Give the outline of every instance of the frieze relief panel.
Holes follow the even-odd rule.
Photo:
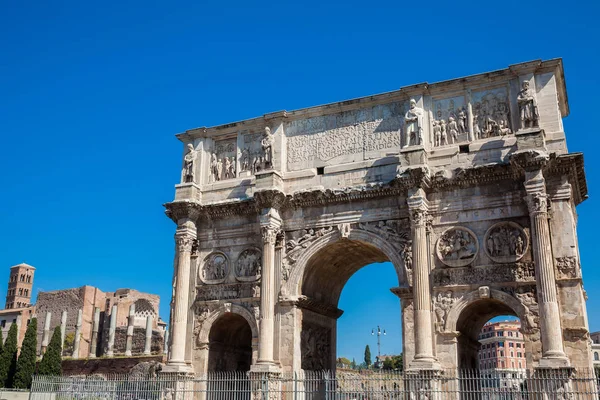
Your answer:
[[[371,108],[344,112],[336,114],[291,121],[285,126],[285,132],[287,139],[287,162],[289,171],[334,164],[342,157],[346,157],[345,161],[358,161],[371,158],[380,157],[384,153],[393,151],[397,152],[400,148],[400,135],[404,118],[404,105],[397,102],[375,106]]]
[[[261,145],[261,139],[262,135],[258,133],[241,134],[242,147],[239,152],[240,173],[245,172],[253,174],[260,170],[261,159],[263,156],[263,151]]]
[[[209,173],[209,183],[235,178],[236,176],[236,168],[237,140],[234,138],[230,139],[218,140],[214,142],[214,149],[210,156]]]
[[[246,283],[223,284],[217,285],[204,285],[196,287],[196,302],[200,302],[214,300],[225,300],[245,298],[256,298],[260,297],[260,283],[257,282],[253,283]]]
[[[580,278],[580,271],[578,263],[577,258],[572,256],[570,257],[564,256],[566,257],[560,257],[555,259],[556,270],[558,279],[569,279]]]
[[[533,262],[518,262],[509,264],[451,268],[436,269],[432,271],[432,282],[434,286],[468,285],[481,284],[491,284],[501,282],[535,282],[535,268]]]
[[[464,95],[450,98],[433,100],[433,113],[432,144],[436,147],[468,141],[469,137],[468,124],[468,116],[466,103]]]
[[[301,349],[302,353],[301,368],[305,370],[319,371],[326,370],[330,368],[331,336],[331,329],[304,321],[302,322],[301,342]]]
[[[510,108],[507,87],[500,88],[472,93],[472,99],[474,140],[493,137],[502,136],[513,133],[510,115]]]

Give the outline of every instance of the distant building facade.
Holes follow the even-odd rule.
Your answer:
[[[10,267],[6,299],[5,309],[0,311],[0,328],[2,331],[3,340],[6,340],[9,329],[14,322],[17,326],[18,334],[18,345],[20,348],[28,325],[35,314],[35,306],[31,305],[32,288],[33,284],[35,269],[33,266],[23,263]]]
[[[512,387],[521,383],[523,373],[526,368],[526,362],[525,343],[523,335],[520,331],[521,325],[519,321],[504,321],[498,322],[488,323],[484,325],[479,336],[480,349],[478,354],[479,362],[479,368],[483,373],[487,372],[496,379],[491,386],[500,387]]]
[[[600,331],[590,333],[590,337],[592,341],[592,357],[594,368],[600,368]]]

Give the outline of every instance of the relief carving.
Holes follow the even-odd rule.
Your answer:
[[[404,128],[405,130],[404,143],[403,148],[410,146],[423,144],[423,130],[424,112],[422,108],[418,107],[415,99],[410,99],[410,108],[406,113],[404,118],[405,124]]]
[[[483,284],[490,284],[502,282],[531,282],[535,281],[534,262],[520,263],[468,267],[462,267],[435,269],[432,273],[432,278],[434,286],[444,286],[457,284],[460,285]]]
[[[261,141],[261,145],[263,153],[261,163],[261,169],[272,169],[274,136],[271,132],[270,127],[265,127],[264,133]]]
[[[292,239],[286,240],[286,245],[287,257],[291,265],[295,262],[300,255],[302,250],[308,248],[312,242],[321,237],[333,231],[333,227],[329,226],[318,229],[314,229],[312,228],[304,230],[302,236]]]
[[[224,140],[215,141],[215,151],[211,154],[209,182],[212,183],[227,179],[231,179],[236,177],[236,158],[237,148],[236,139],[228,139]]]
[[[515,293],[514,292],[514,296],[520,301],[523,306],[525,310],[525,318],[522,322],[522,328],[523,332],[528,333],[535,333],[538,329],[539,311],[539,307],[537,301],[535,293],[531,291],[524,291]]]
[[[461,142],[468,139],[468,124],[465,100],[463,96],[460,96],[436,101],[435,100],[433,124],[433,142],[435,147]]]
[[[336,114],[291,121],[286,126],[288,169],[293,170],[303,168],[315,161],[327,162],[337,157],[356,154],[365,159],[372,158],[368,153],[374,151],[397,150],[400,146],[400,132],[402,127],[403,115],[401,103],[394,102],[389,104],[375,106],[369,109],[347,111]]]
[[[506,88],[499,88],[497,89],[480,92],[474,92],[473,97],[474,104],[473,111],[473,126],[475,139],[481,139],[506,135],[512,133],[510,122],[510,118],[508,97]]]
[[[489,228],[484,237],[485,247],[486,254],[494,261],[500,263],[508,263],[520,260],[526,252],[528,248],[528,236],[521,226],[513,222],[500,222]]]
[[[438,293],[438,295],[432,299],[434,311],[436,316],[436,324],[435,324],[437,332],[443,332],[445,329],[445,325],[447,317],[453,305],[460,297],[456,298],[450,290],[445,293]]]
[[[260,165],[263,156],[262,151],[261,138],[261,134],[256,133],[254,134],[246,134],[242,135],[243,147],[239,155],[240,163],[240,171],[249,171],[254,174],[261,169]]]
[[[330,366],[328,358],[330,355],[331,348],[330,339],[330,329],[328,328],[304,322],[302,327],[301,338],[301,345],[302,353],[301,368],[305,370],[319,371],[322,370],[328,370]]]
[[[466,228],[462,227],[454,227],[446,230],[438,240],[436,247],[436,252],[439,259],[446,265],[452,267],[459,267],[468,265],[474,260],[479,248],[478,240],[473,232]]]
[[[227,258],[223,253],[219,252],[214,253],[210,254],[204,259],[203,266],[200,270],[200,279],[205,283],[218,283],[222,282],[225,278],[227,274],[228,270],[228,262]]]
[[[535,192],[526,196],[525,198],[530,214],[547,213],[548,209],[548,203],[546,194],[541,192]]]
[[[197,288],[195,301],[225,300],[234,299],[260,297],[260,284],[254,283],[255,284],[247,283],[235,283],[237,284],[207,285],[198,286]]]
[[[522,84],[522,89],[519,93],[517,97],[517,101],[519,108],[521,129],[525,129],[529,128],[538,127],[538,122],[539,118],[537,104],[533,93],[529,87],[529,81],[524,80]]]
[[[189,182],[194,182],[194,171],[195,163],[197,156],[197,154],[192,144],[188,144],[187,147],[188,152],[184,157],[184,165],[182,173],[183,177],[182,182],[188,183]]]
[[[260,276],[262,264],[262,260],[261,253],[258,249],[253,248],[249,248],[242,251],[238,258],[236,265],[236,278],[241,281],[250,281],[257,280]]]
[[[578,263],[576,257],[569,257],[565,256],[565,257],[556,258],[555,263],[558,274],[557,273],[559,279],[577,278],[579,277],[578,268]]]

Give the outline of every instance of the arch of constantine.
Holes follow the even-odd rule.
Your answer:
[[[345,283],[357,270],[372,262],[392,262],[398,278],[389,285],[401,304],[404,361],[408,370],[477,368],[478,334],[489,318],[509,314],[521,319],[528,368],[592,368],[590,341],[576,230],[576,206],[588,197],[581,153],[568,153],[562,120],[569,112],[562,62],[558,59],[517,64],[501,70],[433,84],[418,84],[383,94],[289,112],[275,112],[253,119],[214,127],[192,129],[176,136],[184,143],[181,182],[176,185],[175,199],[166,205],[168,216],[177,224],[168,370],[201,374],[210,371],[248,370],[269,373],[335,369],[337,319],[343,314],[337,303]]]

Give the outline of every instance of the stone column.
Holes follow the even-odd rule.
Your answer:
[[[73,350],[72,358],[74,359],[78,359],[79,357],[80,344],[81,338],[82,316],[82,309],[79,309],[78,312],[77,317],[75,334]]]
[[[107,356],[111,357],[114,356],[114,347],[116,327],[117,311],[117,305],[113,305],[111,312],[110,319],[109,333],[108,340]]]
[[[261,278],[259,336],[259,347],[257,365],[260,369],[264,369],[268,370],[270,366],[275,366],[273,357],[274,343],[274,316],[276,295],[275,292],[275,242],[281,226],[281,219],[276,209],[272,208],[268,208],[263,211],[260,219],[260,223],[262,232],[263,246]]]
[[[127,356],[132,356],[133,336],[134,332],[135,304],[131,304],[129,309],[128,322],[126,341],[126,348],[125,355]]]
[[[172,323],[171,332],[172,336],[171,341],[171,350],[169,355],[168,366],[176,370],[189,369],[185,361],[186,335],[188,310],[189,288],[189,284],[188,280],[190,275],[191,254],[193,242],[196,238],[187,232],[177,232],[175,237],[177,245],[177,265],[176,282],[174,300],[174,315],[172,319]]]
[[[437,369],[439,366],[433,354],[433,347],[431,311],[431,298],[429,277],[430,273],[427,234],[428,211],[429,205],[424,190],[421,188],[409,190],[407,201],[411,226],[413,263],[413,283],[414,317],[415,355],[410,367],[412,369]]]
[[[61,315],[61,356],[64,350],[64,345],[66,332],[67,316],[67,311],[63,311]]]
[[[49,343],[50,331],[51,312],[47,312],[45,317],[43,335],[41,347],[41,352],[42,356],[45,353]]]
[[[531,240],[534,259],[540,319],[540,329],[542,345],[542,358],[540,362],[540,367],[563,367],[569,365],[569,361],[564,351],[562,339],[562,332],[557,294],[553,259],[548,218],[548,200],[545,181],[541,167],[525,172],[525,187],[527,195],[525,198],[530,215],[532,236]]]
[[[148,315],[146,319],[145,343],[144,352],[145,355],[150,355],[151,353],[152,331],[152,324],[153,320],[152,315]]]
[[[279,294],[281,287],[282,275],[282,253],[284,241],[284,236],[283,231],[280,230],[276,238],[274,255],[275,259],[274,258],[275,290],[275,308],[274,331],[274,351],[273,358],[275,362],[280,365],[281,321],[281,310],[276,299]]]
[[[97,346],[100,315],[100,309],[96,307],[94,310],[93,324],[92,329],[92,335],[90,344],[90,348],[89,357],[91,358],[95,358],[96,356],[97,350]]]
[[[163,353],[168,356],[169,342],[169,329],[165,330],[164,336]]]

